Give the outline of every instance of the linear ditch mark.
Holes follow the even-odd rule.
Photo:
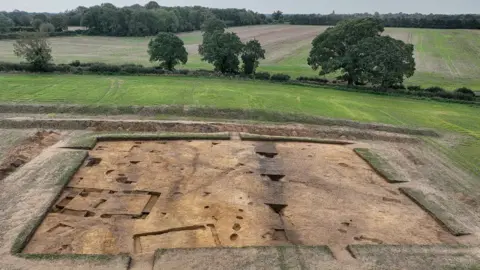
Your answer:
[[[92,157],[88,157],[85,164],[85,167],[92,167],[100,164],[102,160],[101,158]]]
[[[151,196],[149,200],[142,211],[143,214],[147,214],[148,215],[151,211],[155,205],[158,200],[160,196],[160,194],[153,194],[149,195]]]
[[[143,249],[141,243],[141,238],[139,237],[135,237],[134,235],[134,253],[142,253]]]
[[[96,204],[91,207],[96,208],[97,208],[108,200],[104,199],[100,199]]]
[[[75,228],[67,224],[63,223],[58,223],[58,224],[51,228],[46,231],[49,233],[50,233],[58,229],[67,229],[71,230]]]
[[[141,253],[142,251],[141,241],[141,237],[162,235],[173,232],[188,231],[201,230],[205,230],[207,225],[211,230],[213,235],[215,231],[215,233],[217,238],[216,240],[214,235],[215,244],[220,245],[221,244],[217,233],[214,225],[212,224],[207,224],[206,226],[204,225],[196,225],[173,228],[171,228],[166,230],[150,232],[136,234],[133,236],[134,244],[134,252],[137,253]],[[212,229],[212,225],[213,227],[215,229]],[[218,244],[217,243],[218,240]]]
[[[134,237],[142,237],[147,236],[160,235],[173,232],[183,231],[196,230],[201,230],[199,229],[205,230],[205,225],[194,225],[190,226],[187,226],[172,228],[165,230],[160,231],[143,233],[135,234]]]
[[[220,245],[221,247],[221,241],[220,241],[218,233],[214,224],[207,224],[207,227],[209,227],[211,231],[213,239],[214,239],[215,245],[219,247]]]
[[[349,245],[345,248],[346,250],[350,255],[353,259],[357,259],[356,255],[355,257],[355,252],[352,251],[354,250],[352,250],[350,245]]]

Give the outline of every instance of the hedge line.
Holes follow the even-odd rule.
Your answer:
[[[423,88],[420,86],[410,86],[398,85],[390,88],[386,88],[367,86],[358,85],[356,86],[349,86],[349,88],[353,89],[370,91],[384,93],[392,93],[418,97],[435,98],[464,101],[473,101],[480,100],[476,95],[474,91],[465,87],[459,88],[452,92],[444,89],[440,87],[435,87]],[[335,84],[339,81],[329,81],[328,79],[312,77],[298,77],[297,81],[306,83],[311,84],[326,85]]]
[[[265,80],[290,83],[300,85],[317,86],[315,85],[327,86],[342,90],[373,93],[387,95],[406,96],[464,103],[476,103],[480,102],[480,97],[476,96],[475,92],[470,89],[464,87],[451,92],[439,87],[423,88],[419,86],[410,86],[406,87],[402,85],[387,89],[383,88],[368,86],[346,86],[342,82],[334,80],[332,81],[322,78],[312,77],[299,77],[295,80],[291,80],[290,76],[285,74],[271,74],[267,72],[259,72],[254,75],[236,74],[224,74],[209,70],[192,70],[182,69],[173,71],[169,71],[155,67],[146,67],[142,65],[130,64],[119,65],[102,63],[83,63],[77,60],[67,64],[50,65],[45,68],[44,72],[52,72],[78,74],[124,75],[182,75],[208,77],[218,77],[239,78]],[[20,63],[0,62],[0,72],[10,72],[14,71],[23,72],[35,72],[30,64],[26,63]]]
[[[254,75],[236,74],[224,74],[215,71],[202,69],[196,70],[180,69],[172,71],[165,70],[157,67],[146,67],[142,65],[132,64],[125,64],[119,65],[97,62],[83,63],[77,60],[67,64],[52,64],[46,67],[42,72],[53,72],[79,74],[90,74],[113,75],[187,75],[194,76],[217,77],[233,77],[253,79],[279,81],[290,81],[290,75],[280,74],[275,74],[271,75],[267,72],[259,72]],[[37,72],[29,63],[22,63],[0,62],[0,72],[9,72],[13,71],[28,72]]]
[[[84,34],[86,30],[75,30],[71,31],[55,32],[47,33],[43,33],[49,37],[57,37],[74,36]],[[0,40],[15,39],[19,39],[23,37],[27,32],[33,32],[31,31],[19,31],[17,32],[12,32],[4,33],[0,34]]]

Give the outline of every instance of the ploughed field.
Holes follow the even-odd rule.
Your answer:
[[[449,89],[453,89],[464,86],[480,90],[480,45],[480,30],[447,30],[400,28],[387,28],[384,33],[415,45],[415,55],[417,62],[417,71],[414,77],[408,80],[406,84],[412,84],[426,86],[439,86]],[[239,27],[229,29],[237,33],[243,40],[258,39],[266,50],[266,59],[262,61],[259,71],[264,71],[289,74],[293,77],[304,76],[314,76],[318,74],[309,67],[306,62],[313,38],[327,28],[323,26],[261,25],[263,26]],[[76,37],[51,38],[55,63],[68,63],[75,60],[79,60],[83,62],[101,62],[121,64],[132,63],[151,65],[148,61],[147,47],[150,37],[141,38],[123,37],[99,37],[84,36]],[[184,68],[196,68],[211,69],[211,65],[201,61],[198,52],[198,44],[202,41],[201,32],[180,33],[179,35],[185,42],[189,55],[189,61]],[[0,61],[21,61],[13,53],[13,41],[9,40],[0,41]]]

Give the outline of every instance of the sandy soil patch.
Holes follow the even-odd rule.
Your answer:
[[[357,243],[380,244],[423,244],[456,243],[456,239],[438,225],[434,219],[389,185],[348,147],[305,143],[284,143],[229,141],[140,141],[122,142],[101,142],[90,152],[90,156],[70,182],[25,249],[25,253],[87,254],[152,253],[159,248],[270,246],[290,244],[315,245],[328,245],[335,248]]]

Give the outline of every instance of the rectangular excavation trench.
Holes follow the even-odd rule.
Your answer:
[[[432,218],[380,176],[349,147],[338,145],[286,142],[222,141],[197,140],[191,141],[174,141],[129,141],[99,142],[89,153],[89,157],[69,182],[23,251],[27,253],[56,254],[138,254],[151,253],[160,248],[178,248],[272,246],[289,244],[343,246],[354,244],[423,244],[455,243],[455,239]]]

